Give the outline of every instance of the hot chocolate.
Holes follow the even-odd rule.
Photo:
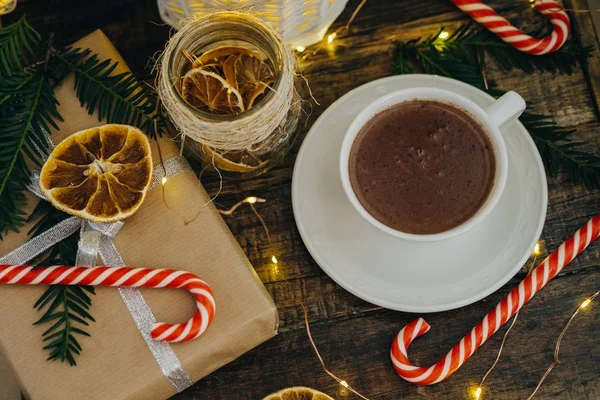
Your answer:
[[[349,175],[353,190],[363,207],[375,218],[387,226],[402,232],[416,234],[432,234],[444,232],[462,224],[473,216],[485,202],[493,187],[496,170],[496,160],[491,142],[484,128],[467,112],[453,105],[433,100],[412,100],[395,105],[378,113],[365,124],[357,136],[351,148],[349,160]]]

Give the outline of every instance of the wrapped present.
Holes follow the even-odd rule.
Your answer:
[[[18,400],[22,397],[20,391],[13,374],[8,365],[7,361],[0,354],[0,399],[7,400]]]
[[[191,170],[176,171],[165,186],[164,199],[160,185],[149,192],[139,211],[127,220],[112,240],[126,265],[153,268],[166,268],[190,271],[208,281],[215,294],[217,311],[211,326],[200,338],[188,342],[171,344],[166,357],[159,351],[152,351],[134,321],[133,313],[114,288],[97,288],[91,311],[97,321],[86,328],[92,336],[79,339],[83,349],[74,368],[65,363],[45,361],[49,354],[43,350],[41,335],[48,327],[31,325],[41,316],[32,306],[46,288],[41,286],[0,286],[0,352],[7,360],[25,396],[34,400],[51,399],[165,399],[277,334],[278,315],[275,305],[195,175]],[[193,298],[186,290],[166,289],[140,289],[142,294],[157,320],[175,323],[188,320],[196,310]],[[82,108],[73,90],[72,75],[55,91],[65,122],[60,124],[60,131],[51,133],[55,144],[71,133],[101,124],[95,115],[91,116]],[[104,34],[96,31],[75,44],[75,47],[89,48],[104,58],[120,61],[116,73],[127,70],[126,64]],[[27,232],[32,226],[24,226],[19,233],[9,233],[0,244],[0,255],[7,254],[28,240]],[[170,160],[179,155],[179,148],[169,139],[160,139],[163,160]],[[28,197],[28,209],[32,210],[38,200],[31,193]],[[155,146],[153,152],[154,165],[161,164]],[[192,223],[184,223],[196,216]]]

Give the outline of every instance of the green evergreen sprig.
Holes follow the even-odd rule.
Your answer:
[[[98,55],[94,54],[88,49],[84,50],[67,48],[54,54],[59,66],[56,72],[61,75],[65,72],[73,72],[75,76],[75,90],[78,98],[90,115],[97,111],[99,120],[106,120],[110,123],[118,123],[136,126],[152,138],[160,135],[167,122],[157,106],[158,102],[155,92],[151,91],[149,87],[139,81],[129,72],[113,74],[119,63],[109,59],[100,61]]]
[[[397,43],[397,52],[394,70],[395,74],[406,74],[421,71],[428,74],[435,74],[460,80],[476,87],[496,97],[502,96],[505,92],[497,88],[496,83],[485,76],[486,57],[491,56],[505,70],[519,69],[527,73],[538,71],[571,74],[577,65],[585,65],[591,54],[591,48],[579,48],[572,40],[568,42],[558,51],[541,56],[534,56],[518,51],[475,23],[470,23],[460,27],[446,38],[440,37],[445,28],[440,29],[437,33],[426,38]],[[521,115],[520,120],[529,132],[540,152],[549,175],[556,176],[565,169],[570,180],[577,183],[582,183],[590,187],[600,187],[600,156],[581,150],[583,143],[571,139],[576,130],[563,128],[556,124],[551,117],[526,111]]]
[[[33,325],[52,324],[43,334],[44,349],[49,351],[48,360],[55,360],[66,361],[72,366],[76,365],[75,356],[80,354],[82,348],[77,339],[77,335],[90,336],[85,330],[89,323],[95,321],[90,312],[92,301],[90,295],[96,294],[93,287],[85,286],[51,285],[38,300],[34,306],[38,311],[43,311],[43,315]],[[79,235],[73,234],[57,244],[46,254],[36,261],[36,265],[56,265],[60,264],[75,265]],[[35,236],[45,231],[70,216],[58,210],[46,201],[40,201],[30,216],[29,221],[38,220],[31,229],[29,233]]]

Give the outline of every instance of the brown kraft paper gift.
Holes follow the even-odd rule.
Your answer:
[[[164,204],[160,187],[150,191],[137,214],[127,220],[114,241],[128,266],[187,270],[205,279],[213,289],[216,301],[216,314],[213,323],[201,337],[191,341],[172,345],[184,368],[195,382],[275,335],[277,331],[278,317],[276,307],[240,248],[192,171],[187,171],[170,178],[165,186],[165,196],[171,212]],[[36,400],[101,399],[164,399],[175,394],[175,389],[164,376],[135,325],[120,296],[114,288],[97,288],[91,312],[97,321],[86,328],[92,337],[77,337],[83,348],[82,355],[76,358],[78,365],[72,368],[66,363],[45,361],[49,354],[44,350],[41,335],[49,327],[31,325],[42,315],[32,307],[46,288],[42,286],[0,285],[0,353],[6,357],[26,397]],[[184,290],[164,289],[141,289],[158,321],[176,323],[187,321],[195,311],[193,296]],[[59,110],[65,120],[52,136],[55,144],[73,132],[100,125],[96,116],[90,116],[80,105],[73,90],[73,77],[69,76],[55,92],[60,104]],[[127,70],[127,66],[106,36],[99,30],[77,42],[74,47],[90,48],[102,57],[120,61],[116,73]],[[11,232],[0,243],[0,255],[6,254],[27,240],[30,224],[17,233]],[[160,142],[164,161],[179,154],[178,146],[166,138]],[[37,201],[33,195],[28,196],[28,210],[33,209]],[[185,226],[182,217],[192,218],[200,211],[199,217]],[[154,144],[153,159],[155,167],[160,163]]]

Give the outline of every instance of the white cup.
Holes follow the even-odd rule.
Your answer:
[[[505,186],[508,170],[508,161],[506,147],[500,131],[515,121],[525,109],[525,101],[515,92],[508,92],[485,109],[482,108],[467,98],[449,91],[435,88],[411,88],[394,92],[380,98],[369,105],[358,114],[346,132],[341,148],[340,161],[340,171],[342,184],[345,192],[350,201],[359,214],[371,224],[387,234],[400,238],[417,241],[435,241],[449,238],[465,232],[480,222],[493,208],[497,203]],[[349,174],[349,158],[351,149],[356,137],[366,123],[378,113],[390,107],[413,100],[434,100],[446,103],[462,109],[472,116],[485,130],[492,144],[496,162],[494,182],[491,191],[486,200],[472,217],[458,226],[443,232],[434,234],[411,234],[394,229],[384,224],[371,215],[363,206],[358,199],[351,185]]]

